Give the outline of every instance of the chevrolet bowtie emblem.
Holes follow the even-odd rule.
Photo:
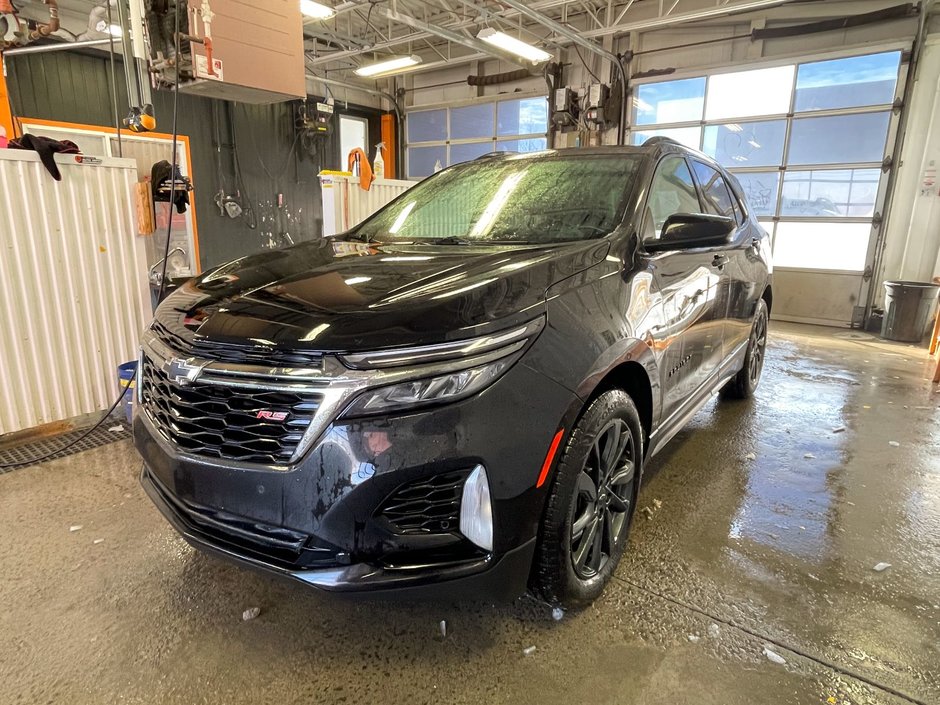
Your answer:
[[[175,358],[168,361],[166,367],[166,371],[170,381],[185,387],[197,379],[202,369],[199,365],[190,364],[188,360]]]

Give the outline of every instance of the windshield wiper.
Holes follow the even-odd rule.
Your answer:
[[[454,236],[450,236],[431,240],[432,244],[441,245],[462,245],[464,246],[473,244],[474,241],[466,238],[462,238]]]

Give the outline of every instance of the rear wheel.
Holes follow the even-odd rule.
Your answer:
[[[643,456],[643,438],[639,415],[631,398],[624,391],[612,390],[602,395],[592,403],[574,428],[557,468],[540,534],[534,587],[549,602],[571,608],[586,606],[599,596],[612,575],[625,549],[629,528],[634,512]]]
[[[758,387],[766,355],[766,350],[769,316],[766,303],[762,298],[758,303],[745,357],[744,367],[725,386],[722,391],[726,397],[743,399],[752,397]]]

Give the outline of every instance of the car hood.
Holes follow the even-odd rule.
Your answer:
[[[476,335],[531,319],[542,311],[546,291],[551,285],[601,261],[610,247],[604,240],[543,246],[392,244],[366,244],[329,238],[243,258],[211,270],[170,295],[158,309],[156,319],[177,331],[185,330],[199,341],[233,343],[248,341],[253,345],[297,350],[343,351],[440,342]]]

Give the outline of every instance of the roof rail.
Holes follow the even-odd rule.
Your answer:
[[[502,150],[498,150],[500,151],[495,151],[484,154],[477,157],[474,160],[492,159],[513,156],[521,153],[517,151]]]
[[[644,147],[653,146],[660,144],[669,144],[679,146],[684,146],[679,142],[672,138],[664,136],[653,136],[646,140],[643,144]]]

